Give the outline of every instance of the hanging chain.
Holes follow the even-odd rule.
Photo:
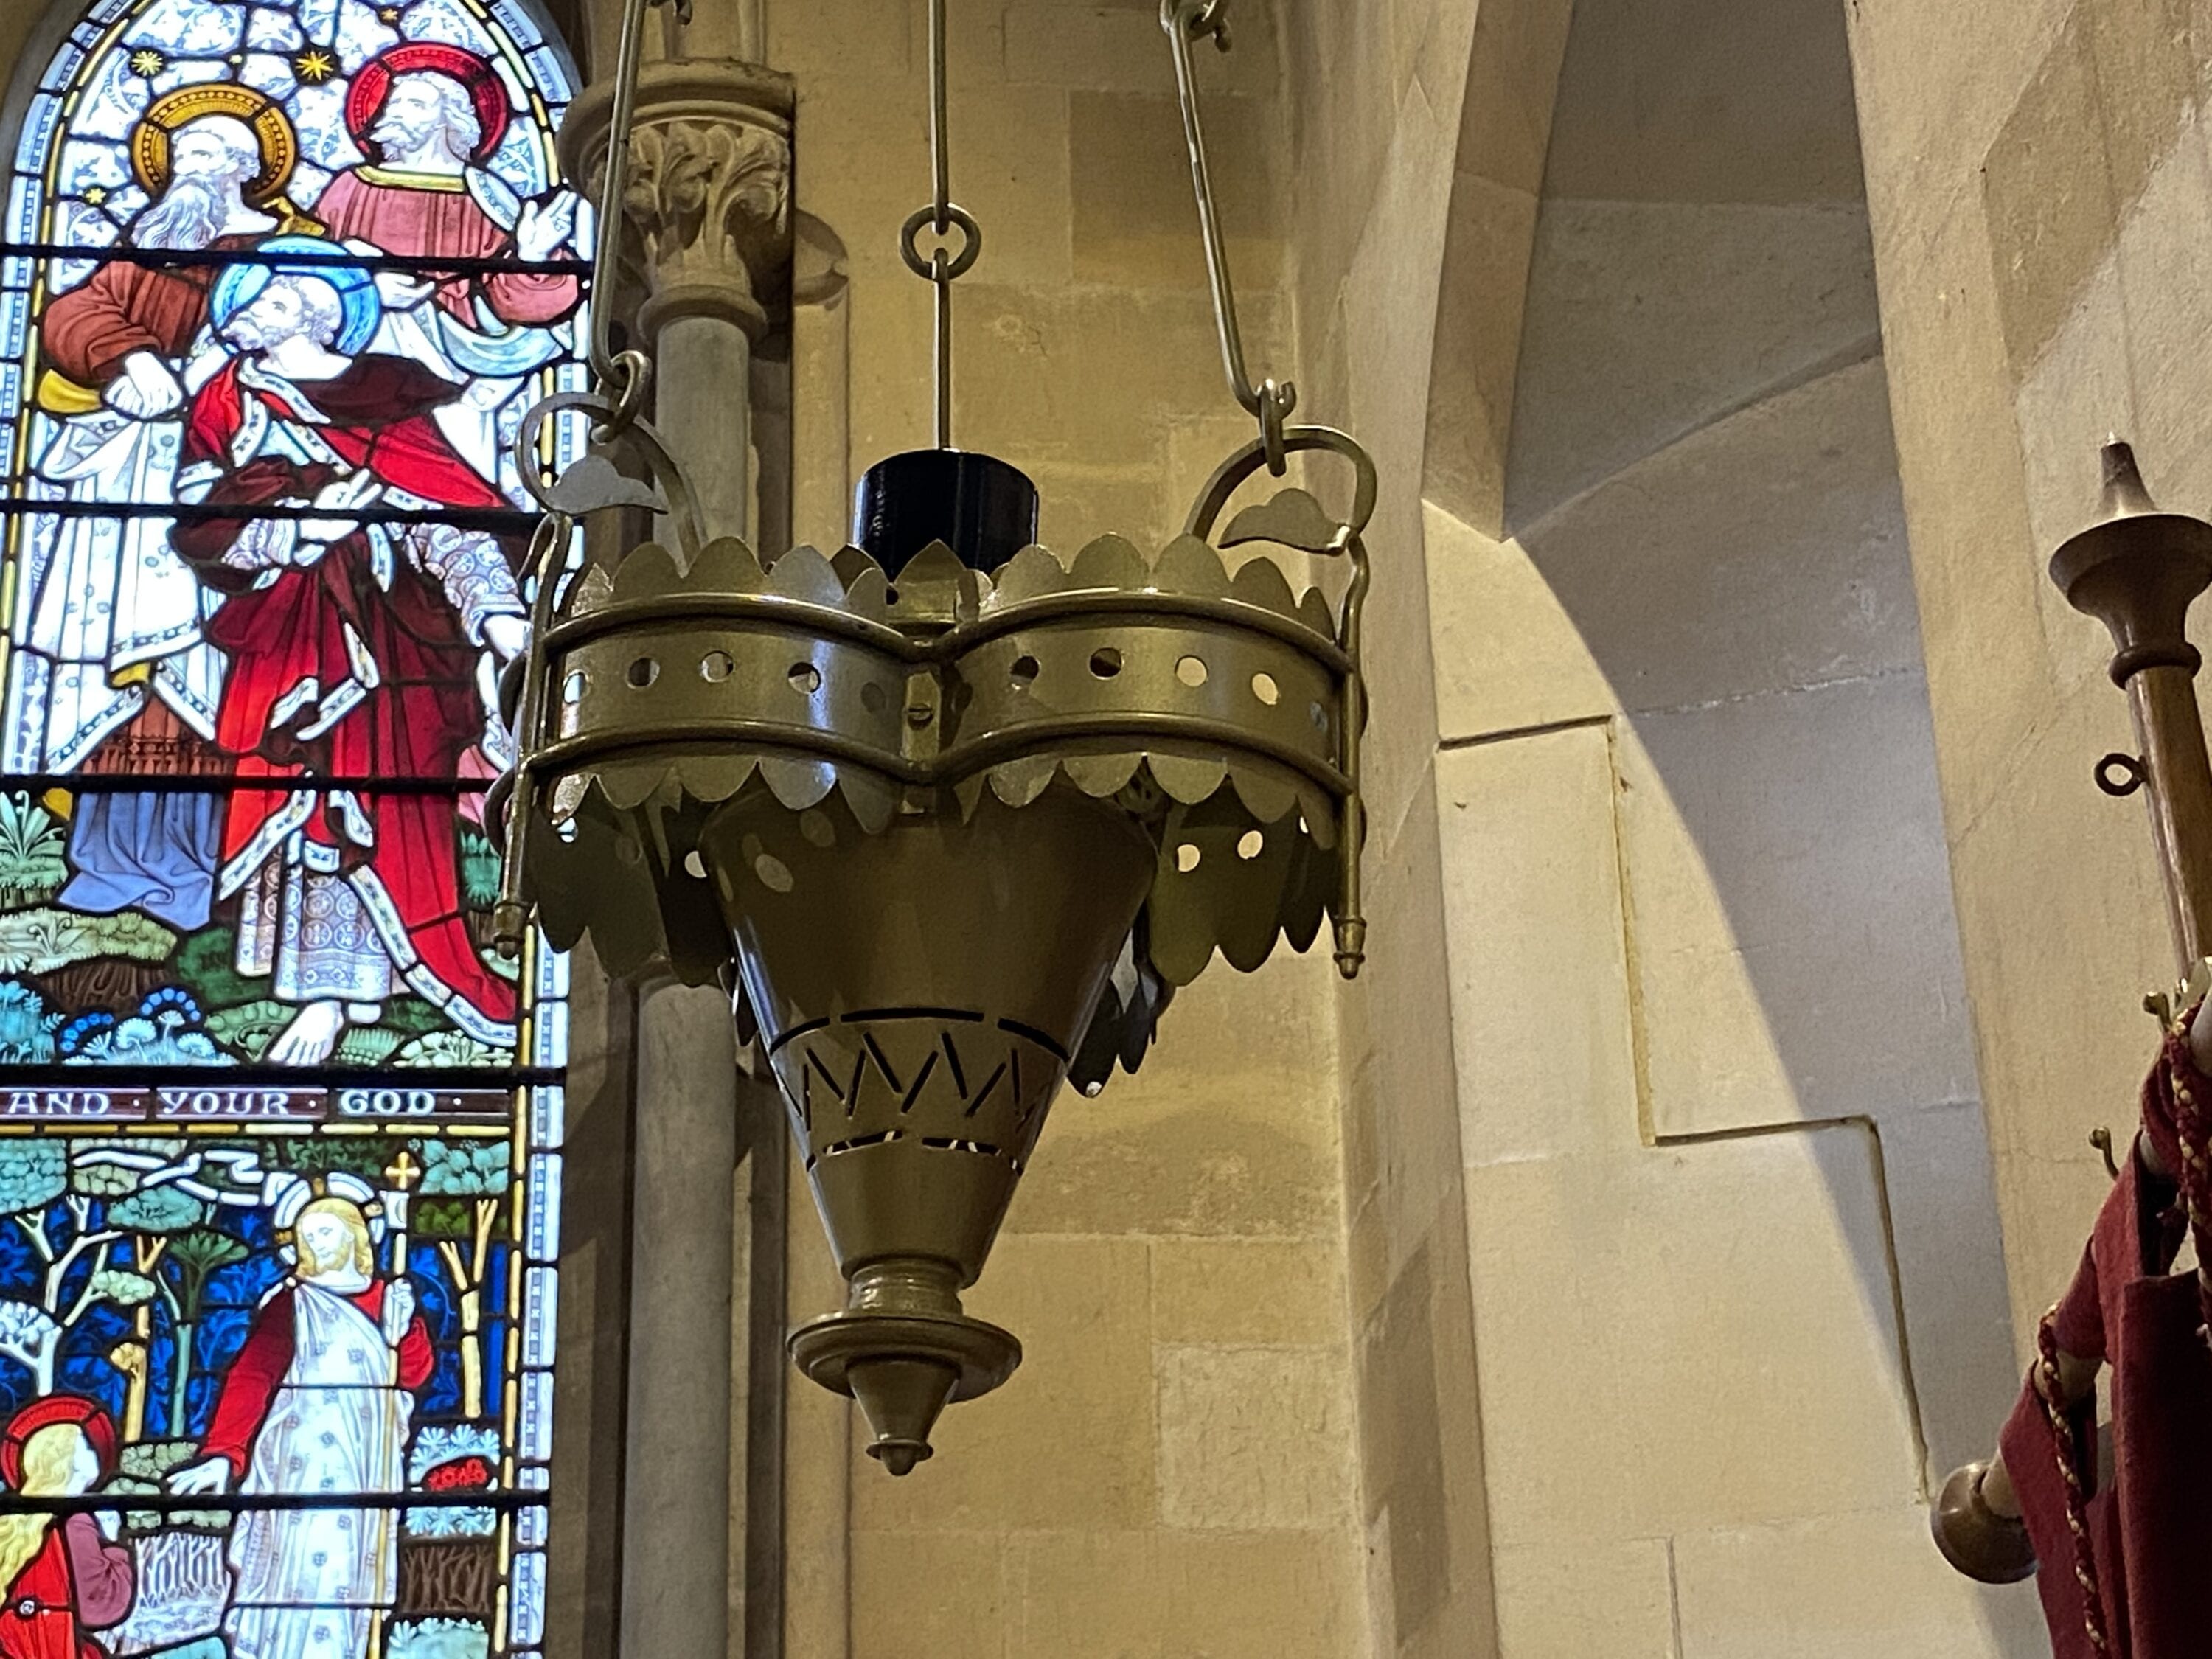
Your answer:
[[[901,256],[910,270],[935,285],[935,322],[933,358],[935,400],[934,446],[941,450],[951,448],[952,334],[951,283],[973,267],[981,253],[982,232],[974,216],[951,200],[945,15],[945,0],[929,0],[930,136],[933,182],[933,199],[908,217],[901,231]],[[941,242],[926,258],[919,247],[919,236],[927,228]],[[941,245],[956,226],[962,232],[962,243],[957,254]]]
[[[1267,378],[1255,385],[1249,372],[1211,173],[1193,64],[1193,43],[1207,38],[1224,54],[1231,45],[1226,14],[1229,0],[1161,0],[1160,21],[1172,45],[1178,96],[1191,167],[1224,362],[1232,391],[1242,407],[1259,419],[1263,447],[1270,473],[1280,477],[1285,470],[1285,428],[1298,397],[1294,383]]]

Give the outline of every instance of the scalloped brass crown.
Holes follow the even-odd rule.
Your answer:
[[[860,1398],[876,1430],[875,1454],[898,1474],[929,1454],[927,1434],[943,1404],[997,1387],[1019,1361],[1013,1337],[961,1311],[1064,1078],[1095,1094],[1117,1063],[1135,1069],[1168,999],[1219,952],[1240,970],[1257,968],[1283,934],[1304,950],[1333,908],[1350,925],[1357,828],[1357,659],[1345,641],[1358,606],[1293,590],[1265,556],[1231,566],[1207,540],[1185,534],[1150,559],[1113,536],[1091,543],[1070,566],[1036,545],[986,574],[935,543],[890,576],[863,551],[795,549],[766,566],[738,540],[707,542],[689,562],[652,544],[581,571],[533,644],[518,783],[526,805],[516,874],[551,941],[565,949],[588,933],[611,973],[665,960],[681,979],[731,987],[744,1036],[763,1042],[849,1292],[848,1306],[794,1334],[793,1357],[817,1381]],[[1239,519],[1232,539],[1279,536],[1334,553],[1348,538],[1299,491]],[[1339,957],[1356,967],[1356,930]]]

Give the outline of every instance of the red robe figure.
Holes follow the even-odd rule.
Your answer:
[[[462,48],[433,41],[394,47],[364,65],[349,85],[345,114],[350,136],[371,161],[336,175],[313,210],[334,238],[368,243],[386,253],[414,257],[512,258],[538,262],[551,257],[574,228],[574,198],[526,204],[482,164],[499,148],[510,120],[506,93],[491,65]],[[435,283],[434,303],[465,327],[547,324],[568,316],[580,298],[577,279],[559,273],[507,272],[448,277]]]
[[[109,1540],[118,1518],[78,1513],[64,1517],[34,1515],[0,1516],[0,1659],[103,1659],[103,1651],[85,1632],[113,1627],[126,1620],[134,1597],[134,1575],[130,1549]],[[52,1395],[18,1412],[0,1439],[0,1480],[10,1492],[31,1498],[78,1497],[88,1492],[111,1471],[117,1449],[112,1420],[94,1402],[71,1395]]]
[[[454,389],[422,365],[381,355],[354,356],[377,331],[376,289],[362,272],[249,266],[228,270],[213,295],[214,324],[238,355],[194,398],[185,429],[182,485],[210,505],[239,507],[241,518],[180,525],[172,534],[176,550],[223,599],[206,629],[228,660],[216,736],[242,779],[267,778],[271,787],[233,794],[222,833],[217,892],[241,899],[236,966],[299,1010],[265,1055],[274,1064],[316,1064],[329,1056],[349,1024],[375,1023],[389,994],[411,988],[483,1044],[514,1043],[516,991],[480,957],[461,911],[455,802],[450,793],[389,793],[362,787],[380,780],[447,783],[486,723],[476,671],[481,651],[505,659],[522,648],[526,612],[503,550],[490,536],[441,524],[364,526],[348,511],[378,505],[405,510],[500,507],[505,501],[456,452],[430,416]],[[271,503],[323,508],[331,519],[250,518]]]
[[[498,149],[511,120],[507,93],[492,67],[469,52],[442,42],[414,42],[393,48],[363,65],[349,87],[345,112],[349,132],[369,161],[336,175],[318,200],[315,213],[338,240],[367,250],[412,258],[459,257],[538,262],[552,258],[573,233],[577,198],[567,191],[526,204],[483,163]],[[580,295],[577,278],[562,272],[507,270],[438,276],[385,271],[377,280],[386,311],[375,349],[411,359],[465,389],[435,415],[447,438],[481,474],[495,478],[501,457],[498,412],[515,398],[523,378],[566,356],[569,343],[555,326],[574,312]]]

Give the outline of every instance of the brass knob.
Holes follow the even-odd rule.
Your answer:
[[[2033,1576],[2038,1564],[2026,1526],[2021,1520],[2000,1516],[1989,1505],[1982,1492],[1982,1481],[1989,1465],[1974,1462],[1954,1471],[1945,1482],[1931,1515],[1931,1528],[1936,1546],[1948,1562],[1962,1575],[1987,1584],[2009,1584]]]

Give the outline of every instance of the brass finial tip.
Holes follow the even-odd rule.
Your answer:
[[[891,1476],[902,1477],[908,1474],[921,1462],[933,1455],[933,1449],[926,1443],[909,1440],[878,1441],[868,1447],[868,1454],[881,1462]]]
[[[2102,468],[2102,511],[2107,519],[2158,511],[2142,478],[2131,445],[2114,436],[2108,439],[2100,452]]]

